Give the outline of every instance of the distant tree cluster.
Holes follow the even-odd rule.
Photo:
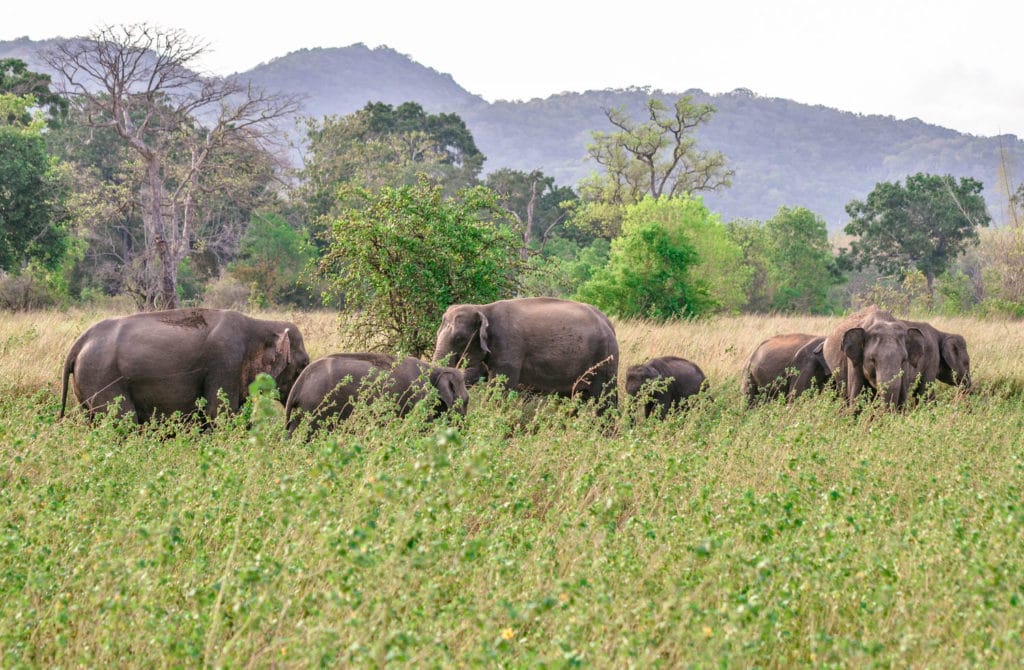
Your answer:
[[[47,55],[55,81],[12,59],[0,63],[0,306],[22,308],[45,302],[129,295],[140,310],[203,302],[216,306],[333,305],[351,312],[362,338],[421,355],[430,345],[439,315],[454,301],[487,301],[518,295],[548,295],[586,300],[621,318],[676,319],[726,312],[829,313],[864,299],[907,300],[905,307],[1024,313],[1024,237],[1017,226],[992,231],[978,180],[918,172],[901,181],[879,183],[864,199],[849,200],[846,248],[830,239],[822,216],[802,206],[782,206],[771,219],[723,221],[704,200],[739,178],[722,152],[699,145],[697,136],[717,110],[684,94],[672,103],[650,94],[637,115],[609,104],[587,150],[594,172],[573,188],[540,171],[500,168],[482,176],[485,160],[464,120],[454,113],[429,113],[415,100],[396,105],[372,100],[353,114],[305,119],[303,168],[292,171],[282,158],[286,143],[281,123],[297,114],[297,101],[229,80],[196,74],[192,68],[206,46],[184,32],[141,25],[103,27],[85,39],[58,43]],[[1007,182],[1012,207],[1024,203],[1024,187]]]

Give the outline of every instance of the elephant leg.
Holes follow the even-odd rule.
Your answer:
[[[87,396],[82,396],[81,407],[85,409],[90,420],[97,416],[104,414],[108,411],[111,405],[117,405],[117,416],[131,416],[137,423],[141,423],[147,418],[140,415],[127,390],[118,384],[108,386]]]

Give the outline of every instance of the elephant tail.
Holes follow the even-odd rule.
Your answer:
[[[63,366],[62,379],[61,404],[58,419],[63,419],[65,415],[69,376],[74,374],[74,369],[78,354],[81,347],[80,345],[81,339],[73,345],[66,358]]]

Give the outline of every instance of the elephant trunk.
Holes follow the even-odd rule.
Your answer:
[[[891,369],[887,368],[876,369],[875,386],[885,404],[891,407],[901,407],[905,404],[907,381],[909,370],[905,365]]]

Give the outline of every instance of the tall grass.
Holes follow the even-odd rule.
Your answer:
[[[588,408],[474,387],[469,415],[433,424],[421,410],[402,420],[374,420],[387,410],[366,406],[331,434],[288,439],[276,408],[262,400],[207,430],[172,421],[137,428],[110,415],[88,426],[79,414],[55,422],[60,365],[73,339],[100,314],[5,316],[0,324],[0,454],[0,657],[4,666],[360,665],[641,666],[1019,666],[1024,660],[1024,470],[1021,341],[1017,322],[941,319],[935,325],[967,337],[978,393],[963,397],[943,388],[936,400],[899,415],[869,407],[856,415],[825,395],[746,410],[738,390],[740,367],[760,339],[781,332],[826,332],[835,319],[734,316],[681,324],[618,323],[623,367],[655,355],[680,354],[702,365],[713,394],[665,421],[640,421],[617,415],[595,418]],[[298,322],[313,357],[343,348],[345,334],[331,314],[278,315]]]

